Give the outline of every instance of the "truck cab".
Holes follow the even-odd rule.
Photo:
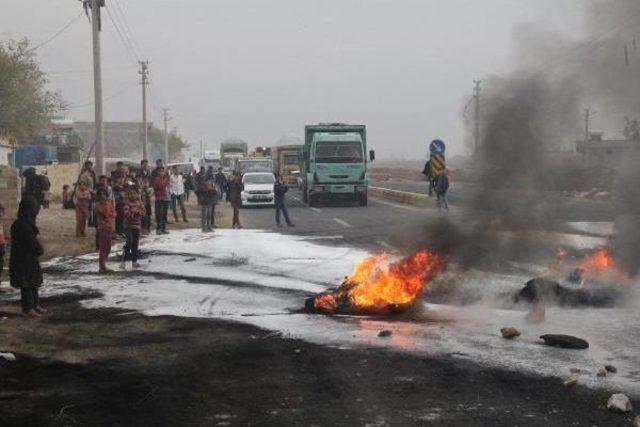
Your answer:
[[[368,183],[366,174],[367,166],[366,127],[361,125],[331,124],[306,126],[303,160],[301,165],[303,189],[303,200],[313,206],[324,200],[356,201],[362,206],[367,205],[367,189]]]

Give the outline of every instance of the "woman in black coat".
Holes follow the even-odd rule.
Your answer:
[[[23,313],[29,317],[39,317],[47,311],[38,305],[38,290],[44,281],[40,266],[39,257],[45,252],[37,239],[39,231],[36,225],[36,217],[39,205],[33,197],[24,197],[20,203],[16,221],[11,225],[10,282],[11,286],[21,290],[21,301]]]

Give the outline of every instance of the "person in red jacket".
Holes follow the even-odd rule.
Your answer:
[[[79,182],[75,192],[75,198],[76,228],[76,237],[86,237],[85,231],[89,214],[89,207],[91,202],[92,196],[85,183],[81,181]]]
[[[164,166],[160,166],[155,169],[156,175],[152,181],[152,185],[154,192],[157,229],[156,230],[157,234],[168,234],[166,227],[168,210],[170,202],[169,179],[165,172]]]
[[[102,274],[112,271],[107,268],[106,263],[111,249],[112,239],[115,228],[115,223],[116,213],[112,203],[108,198],[108,193],[106,189],[100,188],[97,192],[98,202],[94,209],[96,222],[97,243],[99,255],[99,270]]]
[[[145,207],[138,193],[134,188],[129,188],[128,198],[123,207],[124,212],[126,235],[126,241],[123,259],[121,263],[121,268],[126,268],[126,259],[131,259],[133,268],[139,268],[138,259],[139,253],[138,249],[139,245],[140,232],[142,225],[143,218],[145,217],[146,211]]]

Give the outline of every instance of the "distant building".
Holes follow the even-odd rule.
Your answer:
[[[590,132],[588,141],[576,141],[576,149],[582,156],[583,163],[590,167],[595,166],[614,167],[631,154],[640,154],[640,141],[623,139],[615,140],[607,140],[603,139],[603,132]]]
[[[13,146],[9,142],[9,141],[1,137],[0,138],[0,166],[6,166],[12,163],[11,159],[13,151]]]
[[[105,140],[104,155],[108,158],[123,158],[137,160],[142,159],[143,131],[142,122],[105,122]],[[74,127],[75,132],[79,136],[83,143],[85,152],[88,152],[96,139],[95,135],[95,126],[94,122],[75,122]],[[149,123],[150,128],[153,123]]]

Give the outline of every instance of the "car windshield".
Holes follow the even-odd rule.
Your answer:
[[[297,165],[299,161],[299,157],[297,154],[293,154],[289,155],[288,154],[284,155],[284,164],[287,165]]]
[[[316,143],[316,148],[315,161],[318,163],[359,163],[363,161],[362,144],[359,142],[353,141],[343,142],[324,141]]]
[[[275,184],[275,178],[273,174],[252,174],[250,175],[245,175],[243,178],[243,182],[246,184]]]
[[[272,165],[271,161],[267,160],[263,160],[261,161],[242,161],[238,162],[238,165],[240,172],[245,172],[253,170],[272,170]]]

